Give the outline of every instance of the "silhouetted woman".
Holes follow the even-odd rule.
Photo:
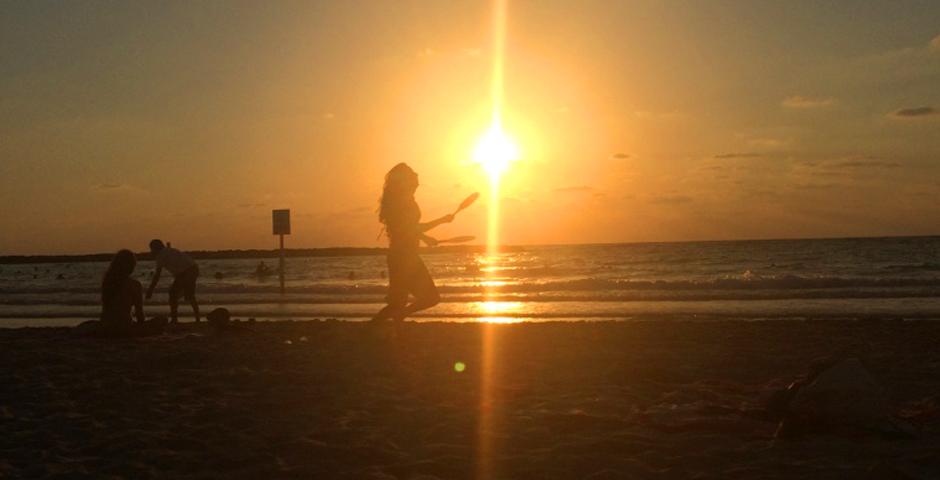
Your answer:
[[[123,335],[157,333],[162,329],[166,322],[165,318],[146,321],[143,309],[143,290],[140,282],[130,277],[136,267],[136,259],[132,251],[124,249],[117,252],[102,280],[101,295],[102,308],[100,320],[100,333],[116,335]],[[138,325],[133,323],[135,317]]]
[[[388,262],[388,272],[389,284],[387,301],[388,305],[375,315],[374,320],[396,319],[401,320],[416,312],[433,306],[439,303],[440,297],[436,287],[426,267],[418,254],[419,242],[423,242],[429,246],[437,246],[437,241],[424,233],[439,225],[453,221],[453,215],[447,215],[427,223],[420,223],[421,211],[414,198],[414,194],[419,185],[417,173],[404,163],[398,163],[386,175],[378,213],[379,220],[384,226],[389,239]],[[409,295],[414,296],[414,301],[408,304]]]

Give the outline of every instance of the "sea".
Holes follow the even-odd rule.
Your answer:
[[[474,322],[682,320],[869,319],[940,319],[940,236],[926,237],[727,241],[539,246],[517,246],[491,255],[481,250],[435,252],[432,248],[422,255],[442,294],[442,303],[413,317],[415,321]],[[382,254],[296,257],[285,260],[285,290],[282,294],[277,274],[258,275],[259,260],[276,269],[277,259],[235,258],[198,260],[201,272],[197,292],[203,313],[220,306],[229,309],[235,318],[265,320],[367,320],[384,305],[387,283],[386,259]],[[107,267],[106,261],[15,264],[0,264],[0,327],[73,325],[98,317],[100,280]],[[154,297],[145,304],[146,315],[167,314],[167,291],[171,278],[165,274]],[[146,285],[154,269],[151,261],[139,261],[134,276]],[[191,312],[185,302],[180,308],[183,322]]]

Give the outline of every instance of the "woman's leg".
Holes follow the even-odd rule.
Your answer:
[[[185,283],[183,285],[183,290],[184,298],[189,301],[193,311],[194,319],[197,323],[201,321],[200,311],[195,292],[196,288],[196,284],[199,274],[199,270],[197,265],[194,265],[188,270]]]
[[[174,278],[169,290],[170,321],[170,322],[174,324],[178,323],[178,302],[182,292],[181,285],[178,278]]]
[[[389,255],[387,260],[389,275],[389,284],[387,298],[388,304],[372,317],[372,321],[381,321],[396,317],[399,313],[407,304],[409,292],[407,288],[409,271],[407,259],[400,256],[393,255]]]
[[[371,321],[382,321],[386,320],[395,316],[397,312],[401,309],[401,305],[395,305],[389,304],[384,307],[372,317]]]
[[[394,317],[396,321],[401,321],[416,312],[430,308],[436,305],[440,302],[440,296],[435,284],[426,267],[420,257],[415,257],[408,280],[408,289],[415,299],[415,301],[401,309]]]

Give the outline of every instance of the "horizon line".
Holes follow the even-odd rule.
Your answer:
[[[671,240],[655,241],[596,242],[586,243],[551,243],[529,244],[509,244],[499,245],[499,249],[509,249],[516,250],[524,248],[539,247],[611,246],[624,245],[686,244],[701,243],[764,242],[810,240],[862,240],[927,238],[940,237],[940,233],[935,234],[909,235],[854,236],[788,237],[746,238],[734,239]],[[98,252],[94,253],[6,254],[0,256],[0,264],[31,263],[39,263],[43,259],[67,259],[93,261],[99,258],[110,258],[114,252]],[[323,252],[348,250],[361,251],[360,255],[365,254],[381,254],[389,247],[375,246],[328,246],[326,247],[301,247],[285,248],[284,252]],[[261,254],[266,253],[276,254],[280,249],[274,248],[231,248],[210,250],[200,249],[184,251],[196,254],[236,253],[236,252]],[[438,247],[422,247],[421,252],[427,254],[474,250],[486,250],[487,244],[467,244],[463,245],[450,245]],[[150,254],[145,251],[136,253],[139,257],[148,258]]]

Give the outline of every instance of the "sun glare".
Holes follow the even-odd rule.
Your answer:
[[[497,179],[509,166],[510,162],[514,161],[519,159],[519,150],[516,144],[502,129],[499,124],[494,123],[478,142],[473,153],[473,160],[481,165],[488,173],[492,179]]]
[[[474,149],[473,158],[489,174],[490,182],[487,242],[487,250],[491,256],[497,254],[499,242],[499,194],[500,178],[511,162],[519,158],[518,147],[502,129],[503,87],[503,69],[506,29],[507,0],[494,0],[493,36],[492,106],[490,127],[483,135]],[[495,405],[497,405],[492,379],[496,370],[496,352],[498,348],[498,337],[495,329],[485,328],[483,332],[481,358],[480,414],[478,427],[477,478],[482,480],[495,477],[493,470],[493,451],[496,447],[493,434],[493,429],[498,420]],[[492,314],[501,311],[499,303],[490,301],[493,293],[492,288],[487,288],[482,310],[490,309]],[[495,315],[487,315],[483,321],[489,327],[498,322],[512,320]],[[493,271],[488,271],[487,278],[492,279]]]

